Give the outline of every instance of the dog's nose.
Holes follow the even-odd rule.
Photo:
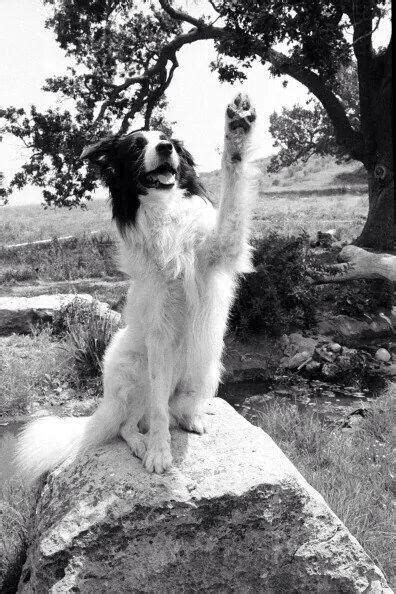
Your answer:
[[[159,154],[164,155],[170,155],[172,151],[173,147],[172,143],[165,141],[164,142],[160,142],[156,147],[156,150]]]

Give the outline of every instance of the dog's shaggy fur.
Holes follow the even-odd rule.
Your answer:
[[[68,418],[46,417],[35,420],[23,430],[18,443],[18,464],[28,477],[35,478],[87,447],[121,435],[148,471],[161,473],[171,466],[170,428],[173,424],[200,434],[205,431],[205,405],[215,394],[219,383],[224,332],[238,274],[251,270],[248,238],[252,192],[247,175],[247,155],[255,112],[246,96],[238,95],[227,108],[220,203],[217,210],[208,199],[195,171],[192,157],[181,144],[158,132],[139,132],[103,140],[85,150],[82,156],[97,165],[110,191],[114,218],[120,231],[122,268],[131,278],[125,313],[126,327],[117,332],[106,353],[104,363],[104,397],[93,416],[86,418]]]

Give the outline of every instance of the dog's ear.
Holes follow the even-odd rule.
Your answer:
[[[111,168],[112,160],[114,156],[116,137],[112,136],[101,139],[96,143],[86,146],[79,157],[82,159],[86,159],[91,163],[99,167],[102,172]]]

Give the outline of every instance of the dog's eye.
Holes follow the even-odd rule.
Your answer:
[[[136,137],[135,144],[134,142],[136,148],[141,149],[148,143],[144,137],[138,137],[137,139]]]

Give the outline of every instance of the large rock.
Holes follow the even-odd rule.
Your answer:
[[[390,593],[383,575],[319,495],[304,479],[276,445],[262,430],[251,425],[222,400],[216,399],[212,406],[215,415],[209,417],[208,433],[201,437],[176,430],[172,436],[174,468],[163,476],[149,475],[131,455],[125,443],[119,441],[97,449],[70,466],[63,466],[50,476],[37,509],[33,540],[21,578],[18,591],[24,593],[59,592],[104,593],[159,593],[225,592],[258,593],[316,592],[333,594],[339,592]]]
[[[31,332],[32,326],[42,323],[52,323],[55,314],[75,300],[78,299],[85,303],[95,303],[95,307],[98,311],[99,315],[111,315],[119,320],[120,316],[117,312],[113,312],[106,303],[95,301],[91,295],[87,294],[72,294],[60,294],[42,295],[31,297],[0,297],[0,335],[8,335],[14,333],[21,334]]]

